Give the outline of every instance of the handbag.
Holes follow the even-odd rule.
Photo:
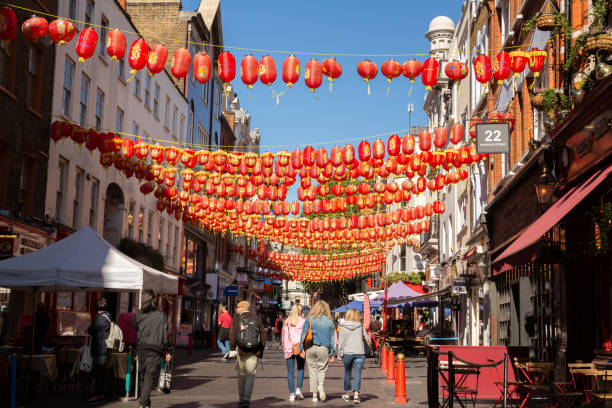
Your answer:
[[[310,317],[309,328],[303,341],[304,349],[311,347],[313,343],[312,321],[312,316]]]
[[[372,358],[375,356],[372,348],[370,343],[362,331],[362,338],[364,349],[364,353],[366,357],[367,358]]]
[[[91,355],[91,350],[89,345],[85,343],[80,349],[80,353],[79,370],[87,373],[91,372],[93,364],[93,359]]]
[[[300,344],[299,342],[297,343],[293,343],[292,346],[292,352],[293,356],[298,356],[301,354],[301,350],[299,348]],[[290,330],[289,323],[287,326],[287,330],[289,331]],[[289,335],[289,339],[291,342],[291,339]]]
[[[158,387],[161,390],[166,394],[170,393],[171,389],[172,371],[170,364],[172,360],[170,361],[165,361],[164,355],[162,357]]]

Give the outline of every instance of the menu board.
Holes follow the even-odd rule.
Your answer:
[[[189,336],[191,335],[192,331],[192,325],[190,324],[185,324],[181,323],[178,327],[176,344],[179,346],[188,346],[189,342]]]

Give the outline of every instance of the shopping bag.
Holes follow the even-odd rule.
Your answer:
[[[162,358],[161,365],[159,380],[158,384],[158,388],[167,394],[171,392],[171,381],[172,377],[171,368],[171,361],[165,361],[165,358]]]
[[[91,355],[91,350],[89,345],[85,343],[80,349],[80,355],[79,370],[87,373],[91,372],[93,364],[93,359]]]

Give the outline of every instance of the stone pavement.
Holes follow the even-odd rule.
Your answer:
[[[189,358],[185,350],[177,350],[177,365],[174,371],[172,390],[171,394],[152,393],[152,407],[183,408],[236,408],[238,399],[236,380],[233,362],[222,361],[220,353],[212,353],[199,349]],[[287,384],[285,360],[278,349],[268,349],[264,355],[263,366],[258,366],[251,406],[255,408],[272,407],[343,407],[354,404],[345,402],[341,399],[343,383],[343,364],[336,361],[329,368],[325,385],[328,396],[326,402],[313,403],[309,390],[308,371],[306,367],[303,388],[305,400],[291,403],[288,400],[289,393]],[[388,385],[379,367],[374,367],[374,359],[367,359],[362,376],[362,407],[401,406],[394,403],[394,385]],[[406,359],[406,383],[408,402],[404,407],[426,407],[426,364],[424,358]],[[41,398],[29,399],[19,406],[26,408],[62,408],[86,406],[75,393],[63,392]],[[137,402],[127,402],[115,401],[97,406],[108,408],[137,407]]]

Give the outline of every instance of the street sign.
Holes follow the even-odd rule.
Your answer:
[[[509,123],[502,123],[496,122],[494,123],[476,123],[476,142],[477,153],[481,154],[500,153],[509,153],[510,136],[509,127]]]
[[[467,294],[466,282],[464,278],[455,278],[453,281],[452,290],[452,294],[455,295],[463,294]]]
[[[238,286],[226,286],[223,292],[224,296],[233,297],[237,296],[238,294]]]

